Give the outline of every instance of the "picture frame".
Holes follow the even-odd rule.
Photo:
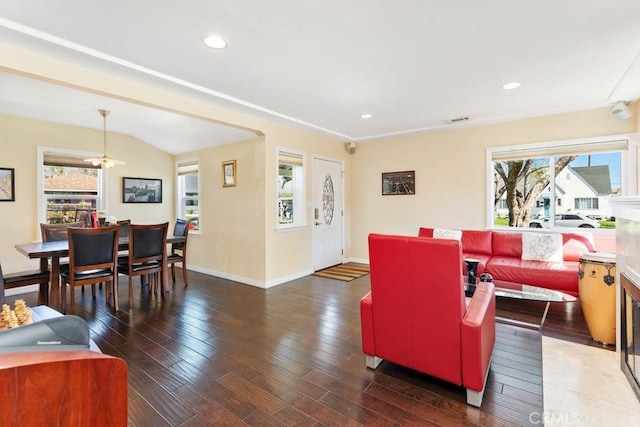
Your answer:
[[[382,173],[382,195],[411,195],[415,194],[415,171],[400,171],[398,172],[388,172]]]
[[[0,168],[0,202],[15,202],[15,168]]]
[[[122,185],[123,203],[162,203],[162,195],[163,191],[162,186],[162,179],[145,178],[123,177]]]
[[[236,160],[222,161],[222,183],[223,187],[235,187],[237,183],[237,179]]]

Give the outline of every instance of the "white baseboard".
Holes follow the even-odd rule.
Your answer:
[[[37,284],[33,284],[35,285],[30,285],[18,287],[19,288],[6,289],[5,292],[5,296],[11,296],[23,294],[33,292],[38,292],[39,290],[39,285]]]
[[[356,263],[365,264],[369,265],[369,259],[355,258],[351,257],[353,258],[348,258],[343,262],[352,262]]]

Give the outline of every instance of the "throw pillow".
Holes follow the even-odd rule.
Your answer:
[[[442,239],[446,239],[459,240],[460,242],[462,235],[462,231],[460,230],[441,229],[435,228],[433,231],[433,238]]]
[[[554,262],[563,262],[562,243],[562,235],[558,233],[554,234],[536,233],[525,233],[522,234],[522,260],[530,260]]]

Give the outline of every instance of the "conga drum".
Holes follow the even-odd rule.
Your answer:
[[[578,276],[579,280],[579,296],[582,308],[590,334],[595,341],[605,344],[615,344],[616,340],[615,298],[616,294],[615,284],[616,266],[615,253],[589,253],[581,256]]]

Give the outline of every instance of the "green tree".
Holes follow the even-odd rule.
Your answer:
[[[538,198],[549,184],[551,176],[547,158],[530,159],[494,162],[495,182],[494,211],[497,207],[500,200],[505,193],[509,214],[509,227],[527,227],[531,218],[531,210]],[[557,176],[565,167],[578,156],[564,156],[557,158],[554,167],[554,172]]]

